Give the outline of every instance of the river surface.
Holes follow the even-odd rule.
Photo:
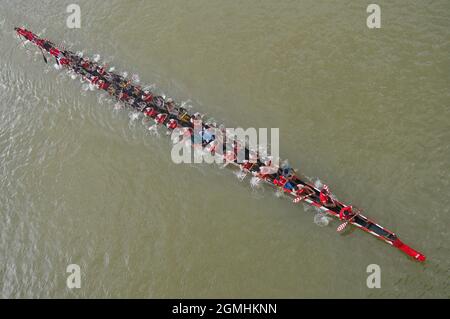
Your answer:
[[[381,8],[381,29],[369,29],[366,25],[368,1],[117,1],[77,1],[81,8],[81,29],[66,28],[66,7],[71,1],[1,1],[0,12],[0,292],[1,298],[94,297],[156,298],[201,297],[373,298],[450,297],[450,195],[449,174],[450,108],[450,1],[377,1]],[[397,233],[402,240],[428,256],[426,264],[416,263],[397,250],[357,229],[340,236],[336,231],[338,220],[320,228],[314,221],[315,210],[276,197],[271,189],[252,191],[247,180],[241,183],[230,170],[208,165],[175,165],[170,158],[171,143],[163,134],[153,137],[140,122],[130,122],[127,110],[118,111],[96,92],[83,91],[81,84],[43,62],[42,57],[32,45],[23,45],[14,35],[13,27],[22,25],[75,51],[82,50],[89,55],[99,54],[119,70],[138,75],[142,84],[154,84],[178,101],[189,101],[195,108],[232,127],[280,128],[281,155],[304,175],[327,184],[340,200],[362,208],[365,214]],[[81,289],[69,289],[66,284],[68,264],[81,266]],[[381,271],[381,288],[368,289],[366,282],[369,264],[379,264]]]

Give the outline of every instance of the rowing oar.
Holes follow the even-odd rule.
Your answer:
[[[357,212],[359,213],[357,213],[351,217],[351,218],[343,223],[337,227],[336,231],[338,232],[342,232],[353,219],[360,214],[360,211]]]
[[[293,201],[293,203],[297,203],[308,198],[313,195],[315,194],[313,193],[310,194],[303,197],[300,196],[295,198]]]
[[[47,59],[44,54],[44,53],[41,47],[38,46],[41,52],[45,63],[48,63]]]
[[[39,48],[41,52],[45,63],[48,63],[47,59],[44,54],[42,49],[39,45],[38,48]],[[24,39],[24,41],[22,42],[21,43],[25,42],[25,41],[29,41],[28,39]],[[19,36],[22,38],[22,37],[20,34]]]

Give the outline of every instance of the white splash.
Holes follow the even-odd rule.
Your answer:
[[[281,198],[283,196],[284,192],[282,189],[278,189],[275,191],[275,195],[277,198]]]
[[[134,83],[140,83],[140,78],[138,74],[133,74],[131,78]]]
[[[314,223],[317,225],[321,227],[324,227],[328,225],[330,221],[330,217],[329,217],[323,213],[317,213],[314,217]]]
[[[257,188],[261,187],[261,179],[259,177],[255,176],[253,176],[250,180],[250,184],[252,188]]]
[[[140,113],[138,112],[130,112],[129,115],[129,117],[131,121],[135,121],[139,119],[140,115]]]
[[[155,125],[157,124],[153,125],[149,127],[148,126],[148,130],[152,135],[156,136],[159,136],[160,135],[158,129],[157,125]]]
[[[247,173],[241,170],[242,171],[236,171],[235,174],[237,178],[241,181],[243,181],[247,175]]]

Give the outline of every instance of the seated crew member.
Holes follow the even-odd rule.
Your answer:
[[[310,186],[303,184],[297,184],[297,192],[296,190],[297,198],[295,199],[299,198],[298,202],[299,201],[307,197],[308,197],[312,196],[315,192],[314,191]]]
[[[182,107],[179,108],[178,119],[184,122],[188,122],[190,121],[190,117],[187,111],[187,110]]]
[[[321,191],[320,192],[320,200],[323,206],[330,208],[332,208],[336,207],[336,203],[335,202],[331,196],[327,185],[324,185]]]
[[[111,96],[115,95],[116,91],[117,90],[113,87],[115,86],[109,86],[108,91],[108,92]]]
[[[270,175],[275,178],[277,177],[277,173],[278,169],[277,167],[272,165],[272,161],[269,156],[268,158],[264,159],[259,167],[259,172],[262,177],[264,177],[268,175]]]
[[[154,98],[153,96],[152,102],[156,107],[161,108],[164,106],[164,98],[161,96],[155,96]]]
[[[119,82],[119,87],[123,88],[127,88],[131,82],[131,80],[125,81],[126,80]]]
[[[132,86],[130,86],[125,88],[124,87],[123,92],[124,92],[129,96],[131,97],[132,95],[133,97],[134,89]]]
[[[141,89],[141,87],[137,85],[138,86],[134,86],[133,88],[133,92],[132,94],[136,97],[140,97]]]
[[[144,91],[144,94],[142,96],[142,100],[147,103],[148,103],[152,102],[153,98],[153,95],[148,91]]]
[[[90,82],[95,85],[96,84],[99,82],[99,77],[97,76],[93,76],[90,78]]]
[[[315,194],[312,188],[306,185],[302,184],[298,184],[296,193],[297,197],[292,201],[295,203],[297,203]]]
[[[141,101],[137,101],[137,108],[142,112],[143,112],[147,105],[145,102]]]
[[[46,40],[44,40],[43,48],[48,51],[52,48],[50,47],[52,47],[50,42]]]
[[[172,114],[177,115],[178,113],[178,111],[176,109],[175,104],[172,98],[169,98],[166,100],[165,107],[169,114]]]
[[[89,69],[90,65],[90,63],[89,58],[83,58],[81,63],[81,67],[87,70]]]
[[[119,93],[118,99],[119,97],[119,100],[123,100],[123,101],[127,100],[129,96],[128,95],[126,92],[122,91]]]
[[[347,221],[352,219],[355,215],[355,214],[353,211],[353,210],[352,206],[345,206],[340,210],[339,217],[341,220],[345,220]]]
[[[152,107],[146,107],[144,111],[144,115],[148,117],[152,117],[152,118],[156,116],[159,113]]]
[[[285,192],[288,192],[289,193],[296,190],[296,186],[294,182],[288,179],[286,183],[285,183],[283,187]]]
[[[250,170],[252,168],[253,164],[253,163],[248,160],[244,160],[243,165],[242,163],[241,169],[246,170]]]
[[[168,115],[164,113],[160,113],[156,115],[155,119],[155,123],[158,124],[163,124],[167,118]]]
[[[178,127],[178,122],[174,119],[170,119],[168,123],[166,125],[168,129],[173,130]]]
[[[70,60],[65,57],[64,55],[60,54],[60,55],[56,57],[57,64],[62,65],[69,65],[70,61]]]
[[[270,176],[272,176],[274,180],[273,181],[274,184],[281,187],[285,187],[283,186],[289,181],[283,176],[282,171],[282,169],[280,168],[279,167],[275,173]]]
[[[101,76],[105,75],[106,71],[106,65],[102,66],[100,66],[97,68],[97,72],[101,75],[103,75]]]
[[[290,179],[295,176],[295,173],[293,168],[289,167],[284,167],[282,170],[282,174],[285,178]]]
[[[245,159],[241,158],[239,157],[243,155],[239,153],[242,151],[242,147],[241,143],[238,142],[240,141],[234,140],[232,143],[233,152],[235,155],[236,162],[239,162]]]
[[[203,129],[203,142],[205,146],[215,139],[214,130],[215,129],[209,128],[205,129]]]
[[[202,115],[198,112],[196,112],[191,118],[190,120],[193,124],[196,121],[201,121],[202,119]]]

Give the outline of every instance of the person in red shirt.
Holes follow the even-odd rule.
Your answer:
[[[354,214],[353,210],[352,206],[345,206],[340,210],[339,217],[341,220],[345,220],[347,221],[351,219],[355,216],[355,212]]]
[[[323,206],[330,208],[336,207],[336,204],[330,195],[329,189],[328,189],[327,185],[324,185],[320,193],[320,200]]]
[[[302,184],[298,184],[297,187],[296,195],[297,197],[292,201],[295,203],[297,203],[304,199],[309,197],[313,195],[315,193],[313,189],[310,186]]]
[[[178,124],[176,120],[174,119],[170,119],[166,126],[167,126],[167,128],[172,130],[178,127]]]

